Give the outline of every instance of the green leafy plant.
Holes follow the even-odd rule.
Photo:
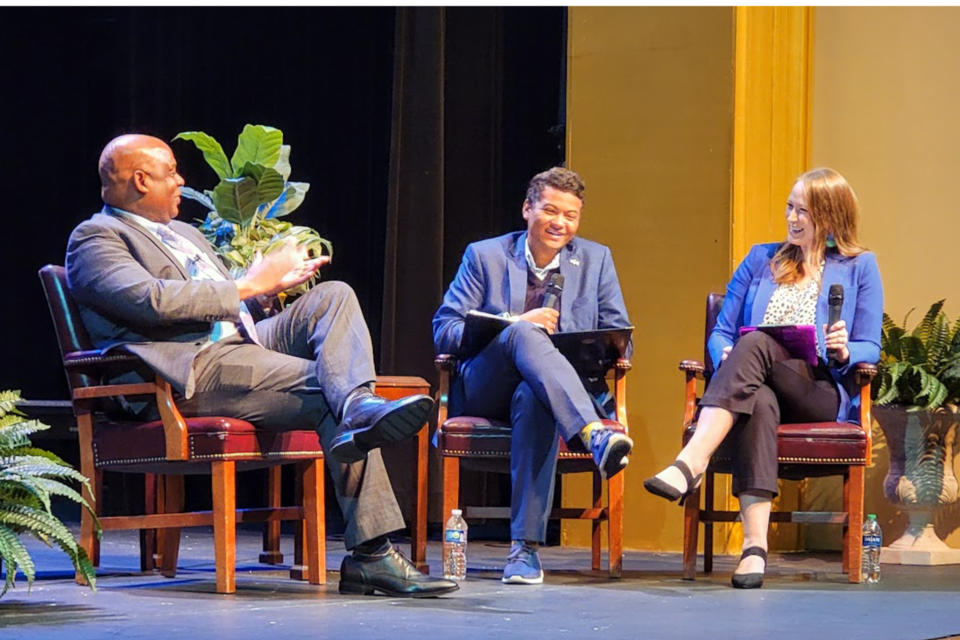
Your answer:
[[[229,161],[219,142],[207,133],[194,131],[180,133],[174,138],[192,142],[202,153],[207,163],[221,180],[212,190],[199,191],[188,187],[181,188],[181,195],[200,203],[209,210],[199,227],[226,263],[235,277],[241,277],[251,265],[258,251],[265,255],[277,248],[289,237],[295,237],[298,243],[307,247],[313,257],[332,254],[332,244],[309,227],[295,225],[280,219],[290,214],[302,204],[310,185],[302,182],[290,182],[290,145],[284,145],[282,131],[268,126],[247,124],[239,136],[236,149]],[[314,279],[289,291],[288,296],[303,293],[319,280],[319,273]]]
[[[24,415],[16,409],[15,403],[21,399],[18,391],[2,391],[0,395],[0,558],[6,566],[6,577],[1,596],[14,586],[16,574],[21,572],[31,586],[35,576],[35,565],[20,537],[28,533],[49,546],[57,545],[69,556],[77,572],[95,591],[95,570],[84,549],[80,547],[70,532],[51,511],[51,497],[58,496],[71,500],[90,510],[89,503],[67,483],[74,480],[85,486],[89,486],[86,478],[52,453],[32,446],[29,435],[48,429],[47,425],[35,420],[26,420]]]
[[[919,323],[909,333],[906,328],[910,313],[904,318],[903,326],[899,326],[884,312],[881,342],[881,359],[878,367],[880,375],[875,379],[876,405],[896,404],[915,410],[930,410],[948,404],[957,404],[960,399],[960,319],[952,325],[942,310],[945,300],[933,304]]]

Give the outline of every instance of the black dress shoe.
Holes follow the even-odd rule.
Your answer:
[[[423,574],[391,544],[389,549],[381,553],[368,555],[356,554],[344,557],[340,570],[339,593],[344,594],[355,594],[372,595],[376,590],[391,596],[417,598],[434,597],[450,593],[459,589],[459,585],[455,582]]]
[[[351,402],[338,428],[329,454],[336,460],[344,463],[353,463],[364,459],[369,451],[381,446],[404,440],[416,434],[425,424],[434,406],[433,400],[427,395],[416,395],[392,401],[371,394],[370,396]]]

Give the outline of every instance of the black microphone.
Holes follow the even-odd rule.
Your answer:
[[[834,284],[830,286],[828,298],[828,323],[827,328],[828,330],[841,319],[841,311],[844,298],[844,292],[842,284]],[[837,349],[830,349],[828,352],[828,364],[831,366],[840,366],[837,358],[839,354]]]
[[[555,273],[550,278],[547,284],[542,306],[546,308],[558,309],[559,305],[559,299],[563,289],[564,281],[564,276],[559,273]]]

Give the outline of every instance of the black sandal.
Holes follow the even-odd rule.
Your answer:
[[[680,490],[655,476],[644,480],[643,485],[648,492],[671,501],[675,501],[679,499],[679,505],[683,505],[686,499],[699,488],[703,474],[701,473],[694,477],[688,466],[682,460],[677,460],[669,466],[677,468],[683,475],[687,483],[685,491],[681,492]]]
[[[741,589],[752,589],[762,587],[764,578],[764,572],[754,572],[756,573],[738,574],[734,573],[731,580],[733,587]],[[740,560],[744,559],[751,556],[758,556],[762,558],[764,562],[764,568],[766,567],[767,557],[767,551],[759,547],[754,546],[743,551]]]

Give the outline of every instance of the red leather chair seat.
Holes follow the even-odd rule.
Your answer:
[[[837,473],[833,465],[866,464],[866,434],[857,424],[838,422],[824,422],[822,423],[801,423],[781,424],[778,428],[778,459],[781,465],[780,476],[789,478],[793,474],[789,473],[790,467],[800,465],[804,467],[802,478],[820,474],[810,467],[824,466],[824,476]],[[715,472],[724,473],[729,472],[731,455],[731,444],[725,441],[711,460],[711,467]],[[696,422],[685,430],[684,445],[691,438],[696,426]]]
[[[471,459],[496,459],[509,460],[512,429],[508,423],[479,417],[461,416],[446,420],[437,432],[437,446],[443,455]],[[562,472],[588,471],[593,470],[594,466],[592,455],[586,451],[578,441],[571,446],[561,439],[560,443],[558,466]],[[604,424],[618,431],[624,431],[621,424],[603,419]]]
[[[314,459],[322,455],[318,434],[313,431],[297,431],[279,432],[256,429],[250,422],[224,417],[206,417],[202,418],[186,418],[189,460],[172,464],[165,460],[165,442],[162,421],[144,423],[105,421],[97,424],[93,441],[95,461],[97,468],[121,471],[128,466],[142,472],[144,468],[154,462],[167,473],[190,473],[193,467],[198,472],[209,472],[209,461],[214,460],[234,460],[248,469],[257,466],[270,466],[280,460]],[[246,462],[261,462],[261,465],[242,464]]]

